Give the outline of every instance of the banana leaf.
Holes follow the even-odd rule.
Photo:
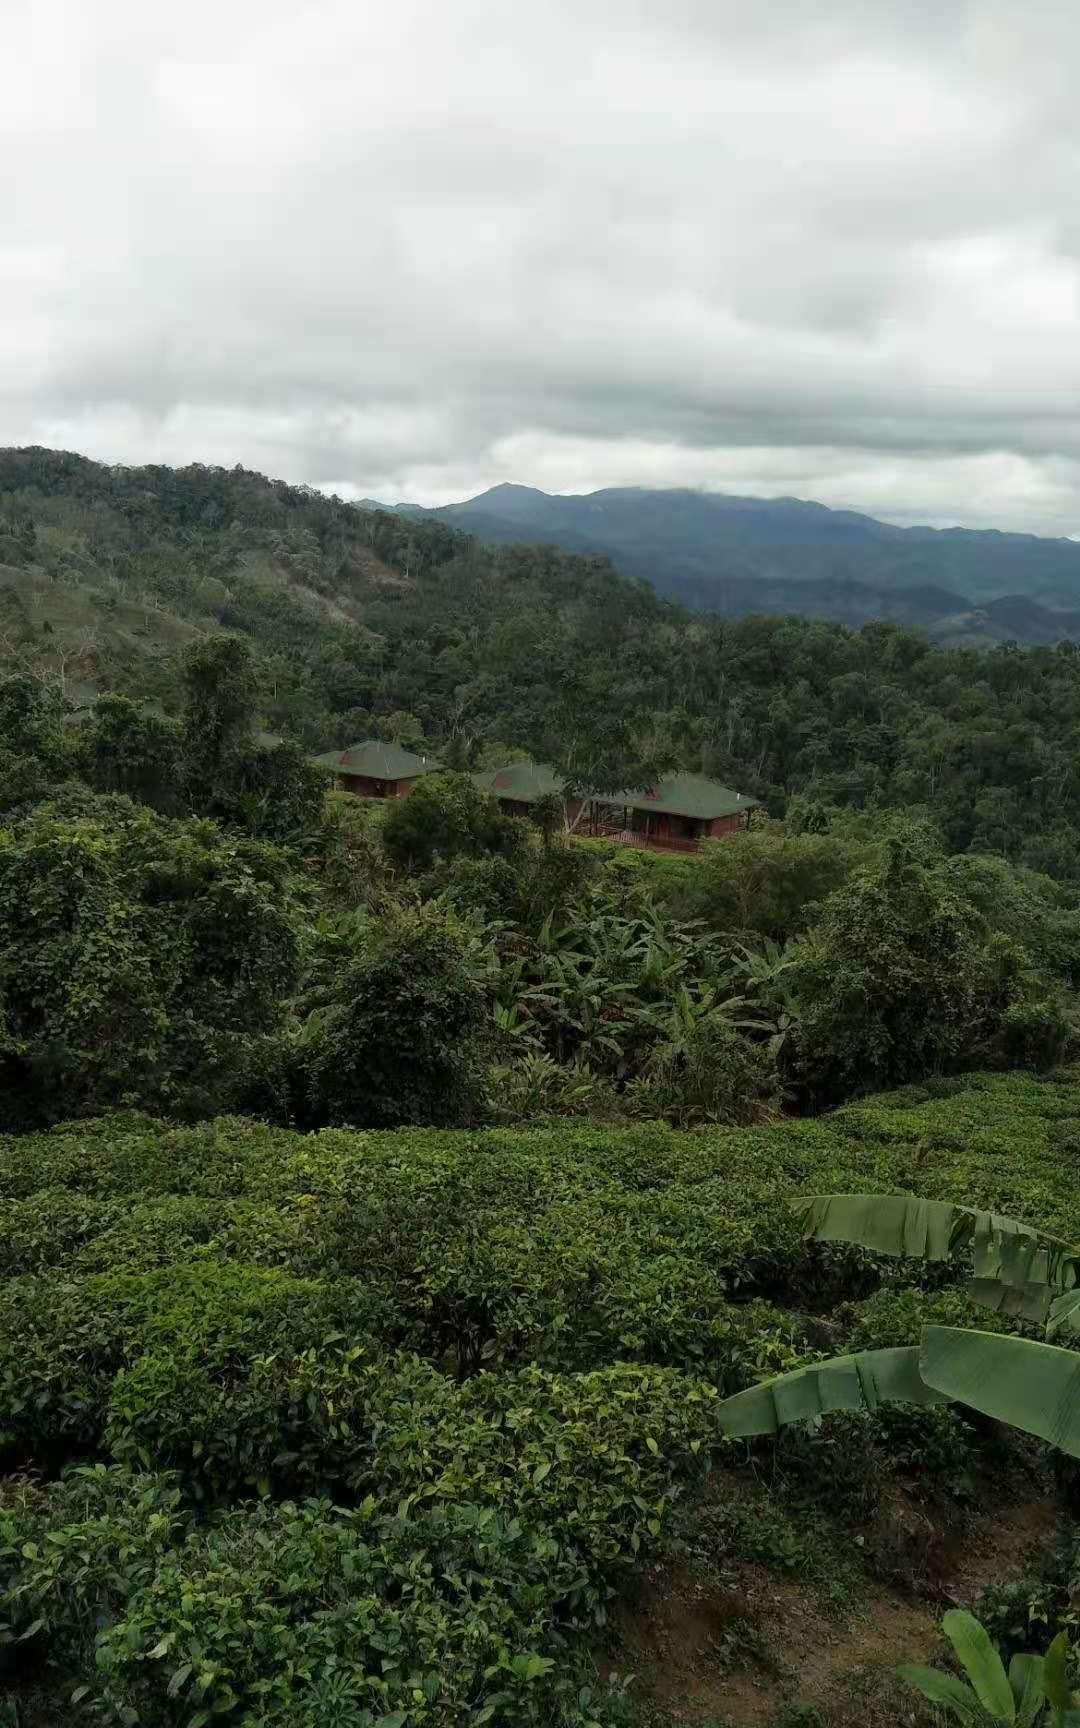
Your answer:
[[[850,1243],[889,1255],[946,1261],[971,1237],[974,1229],[974,1210],[950,1203],[925,1200],[913,1195],[847,1194],[801,1196],[791,1201],[806,1235],[818,1240]]]
[[[718,1408],[719,1427],[730,1437],[746,1437],[776,1433],[787,1424],[816,1418],[834,1410],[873,1410],[883,1402],[942,1403],[949,1397],[927,1386],[919,1372],[919,1346],[904,1346],[861,1352],[824,1361],[768,1380],[725,1399]]]
[[[904,1682],[918,1691],[930,1702],[957,1716],[965,1723],[977,1723],[983,1718],[980,1703],[972,1689],[954,1675],[922,1665],[906,1664],[899,1667],[896,1672]]]
[[[1074,1701],[1069,1681],[1069,1640],[1067,1632],[1063,1630],[1055,1638],[1049,1647],[1044,1660],[1044,1688],[1048,1699],[1055,1712],[1062,1713],[1071,1709]]]
[[[1030,1284],[1014,1287],[990,1278],[977,1278],[967,1282],[966,1291],[976,1303],[1005,1317],[1020,1319],[1041,1326],[1047,1325],[1054,1303],[1054,1290],[1047,1285]]]
[[[834,1194],[798,1197],[791,1202],[807,1235],[818,1240],[852,1243],[888,1255],[947,1262],[961,1247],[972,1244],[974,1281],[970,1291],[976,1300],[1003,1313],[1044,1323],[1054,1291],[1065,1291],[1077,1284],[1080,1259],[1070,1245],[1021,1221],[984,1210],[907,1195]],[[992,1286],[1004,1286],[1010,1294],[1003,1297]]]
[[[951,1643],[972,1687],[985,1711],[999,1721],[1014,1722],[1016,1715],[1016,1700],[999,1653],[982,1624],[966,1610],[952,1610],[943,1617],[942,1628]]]
[[[1080,1289],[1074,1288],[1063,1293],[1054,1299],[1048,1316],[1046,1328],[1048,1338],[1058,1331],[1067,1331],[1080,1330]]]
[[[931,1326],[924,1332],[919,1363],[920,1374],[926,1384],[944,1395],[1045,1440],[1071,1456],[1080,1457],[1080,1354],[1052,1345],[1016,1337],[958,1328]]]
[[[1063,1291],[1076,1286],[1078,1262],[1075,1250],[1067,1243],[1013,1219],[988,1212],[976,1212],[974,1235],[974,1270],[976,1279],[993,1279],[1017,1291],[1033,1292],[1036,1288]]]
[[[1019,1728],[1031,1728],[1042,1712],[1047,1700],[1045,1685],[1045,1666],[1043,1657],[1034,1654],[1018,1653],[1011,1658],[1008,1674],[1010,1686],[1016,1701],[1016,1721]]]

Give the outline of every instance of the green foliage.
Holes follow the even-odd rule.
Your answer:
[[[236,637],[216,636],[189,649],[183,665],[187,699],[184,727],[189,777],[197,786],[201,779],[203,796],[213,797],[216,778],[228,772],[232,754],[248,741],[254,722],[256,683],[250,652],[246,644]]]
[[[777,823],[764,823],[732,842],[718,842],[708,845],[693,869],[681,871],[669,895],[685,915],[704,919],[714,927],[736,932],[749,932],[781,940],[806,929],[820,903],[846,883],[854,867],[864,860],[867,847],[842,829],[829,833],[805,833]]]
[[[436,906],[394,912],[381,923],[363,926],[354,949],[333,950],[319,1006],[310,1015],[298,1053],[298,1071],[311,1121],[375,1126],[406,1122],[463,1126],[480,1113],[483,1088],[482,1059],[489,1012],[482,983],[472,970],[463,936]]]
[[[82,732],[80,757],[83,775],[98,792],[118,792],[165,813],[176,813],[183,805],[186,775],[183,766],[183,736],[178,724],[149,711],[123,696],[105,696],[99,701]]]
[[[543,1113],[580,1113],[592,1088],[599,1114],[665,1118],[682,1126],[711,1121],[742,1122],[760,1118],[780,1094],[776,1063],[781,1006],[768,965],[748,976],[745,952],[733,958],[726,943],[696,925],[664,917],[634,874],[617,865],[588,879],[535,926],[528,910],[508,902],[527,921],[523,928],[510,920],[494,921],[483,953],[496,999],[495,1024],[508,1058],[508,1077],[513,1095],[528,1100],[540,1087]],[[566,846],[550,845],[541,850],[537,874],[554,865],[552,887],[575,886],[559,869]],[[452,900],[461,882],[456,872],[447,894]],[[557,1084],[550,1063],[564,1071],[564,1084]]]
[[[1007,1671],[984,1626],[969,1612],[954,1609],[945,1615],[941,1625],[967,1678],[966,1682],[951,1674],[919,1665],[906,1665],[898,1671],[905,1682],[947,1713],[968,1724],[1009,1724],[1019,1728],[1032,1728],[1048,1711],[1055,1724],[1072,1722],[1078,1700],[1068,1687],[1065,1676],[1067,1647],[1064,1633],[1051,1647],[1045,1658],[1027,1654],[1014,1655]]]
[[[931,1323],[922,1330],[918,1344],[887,1346],[829,1359],[789,1372],[726,1399],[717,1415],[724,1432],[735,1437],[777,1433],[784,1427],[838,1410],[876,1410],[884,1403],[934,1404],[948,1398],[1049,1442],[1071,1458],[1080,1457],[1080,1360],[1075,1352],[1028,1338]],[[1047,1334],[1076,1328],[1080,1314],[1077,1286],[1080,1252],[1030,1226],[1000,1214],[910,1197],[835,1194],[797,1199],[793,1204],[807,1233],[820,1241],[852,1243],[891,1255],[915,1255],[942,1262],[970,1240],[974,1243],[974,1276],[967,1288],[971,1298],[1001,1314],[1046,1322]]]
[[[971,1064],[988,1051],[1004,1010],[1012,1006],[1012,991],[986,943],[985,929],[932,838],[915,829],[891,834],[882,864],[860,872],[825,902],[822,914],[796,958],[790,985],[803,1010],[797,1041],[799,1070],[813,1098],[833,1102],[861,1086],[890,1085]],[[1051,1035],[1042,1047],[1055,1056],[1059,1045]]]
[[[682,1128],[711,1122],[738,1125],[754,1121],[779,1101],[779,1080],[769,1050],[744,1038],[724,1013],[712,1013],[677,1023],[668,1037],[651,1052],[640,1075],[628,1089],[627,1111],[663,1118]]]
[[[297,745],[280,741],[267,748],[255,743],[256,672],[249,645],[236,637],[216,636],[194,645],[185,656],[186,703],[183,727],[182,783],[185,797],[196,810],[237,823],[254,833],[280,841],[313,829],[319,817],[326,791],[325,777]]]
[[[362,799],[335,789],[325,797],[322,821],[312,838],[313,864],[329,907],[346,915],[364,907],[377,912],[384,909],[396,899],[393,869],[380,842],[380,829],[385,811],[377,801]]]
[[[715,1563],[747,1558],[851,1594],[865,1562],[885,1566],[872,1532],[857,1553],[843,1524],[870,1519],[897,1480],[956,1494],[984,1442],[946,1409],[839,1412],[776,1443],[768,1482],[728,1488],[745,1450],[720,1441],[724,1397],[788,1370],[813,1370],[820,1326],[850,1336],[896,1305],[952,1301],[933,1281],[951,1271],[830,1242],[803,1242],[790,1199],[804,1190],[850,1189],[869,1169],[888,1188],[918,1175],[933,1199],[953,1203],[965,1192],[996,1214],[1021,1200],[1041,1231],[1080,1234],[1080,1201],[1060,1179],[1061,1136],[1080,1118],[1080,1079],[990,1076],[874,1101],[831,1118],[683,1135],[659,1126],[299,1134],[235,1118],[177,1128],[131,1113],[0,1140],[0,1458],[10,1474],[0,1484],[0,1659],[14,1696],[45,1696],[56,1720],[83,1707],[186,1728],[202,1713],[259,1728],[394,1718],[615,1728],[621,1705],[590,1673],[586,1653],[615,1593],[675,1533]],[[701,1507],[704,1472],[719,1447],[726,1466]],[[1063,1557],[1052,1612],[1068,1613]]]
[[[202,1526],[185,1519],[166,1480],[97,1470],[79,1474],[0,1522],[0,1559],[17,1567],[8,1599],[13,1635],[22,1641],[36,1624],[57,1657],[88,1674],[78,1691],[85,1702],[132,1719],[179,1724],[220,1718],[291,1728],[322,1728],[326,1724],[448,1720],[585,1723],[594,1713],[582,1707],[580,1688],[553,1658],[539,1653],[551,1640],[553,1542],[492,1508],[452,1503],[395,1512],[368,1499],[351,1511],[313,1500],[240,1508]]]
[[[283,1002],[298,980],[298,928],[292,889],[279,856],[255,841],[225,838],[208,823],[174,823],[119,799],[99,805],[89,798],[86,815],[73,819],[46,804],[0,836],[0,1078],[10,1122],[97,1110],[136,1097],[187,1112],[205,1109],[207,1099],[242,1098],[253,1072],[274,1059],[269,1044],[281,1024]]]
[[[489,1112],[492,1119],[510,1126],[523,1121],[538,1122],[561,1117],[583,1117],[595,1121],[616,1121],[625,1115],[626,1106],[611,1082],[597,1075],[582,1063],[559,1064],[544,1052],[528,1048],[512,1062],[493,1065],[490,1074]],[[502,1029],[509,1039],[514,1036],[515,1026],[504,1022]],[[651,1117],[662,1113],[658,1105],[647,1112]]]
[[[989,1633],[1005,1654],[1034,1647],[1042,1651],[1063,1632],[1075,1644],[1080,1623],[1075,1586],[1080,1559],[1076,1521],[1066,1518],[1059,1529],[1051,1547],[1030,1570],[1015,1579],[990,1585],[979,1601],[978,1612]]]
[[[507,850],[512,842],[513,830],[493,796],[480,790],[469,775],[440,772],[421,777],[407,798],[395,802],[386,815],[382,828],[382,842],[392,861],[401,869],[419,871],[429,869],[438,858],[444,860]]]

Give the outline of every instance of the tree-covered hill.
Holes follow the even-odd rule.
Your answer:
[[[835,1354],[910,1359],[926,1325],[1008,1352],[1033,1344],[1013,1284],[975,1308],[962,1261],[890,1261],[887,1243],[809,1241],[789,1201],[819,1189],[906,1193],[1005,1215],[1074,1240],[1080,1034],[1080,657],[1071,647],[944,652],[904,629],[693,617],[597,560],[549,549],[500,548],[237,473],[124,471],[33,451],[7,459],[8,677],[0,678],[0,1258],[0,1725],[119,1722],[125,1728],[666,1728],[686,1719],[763,1725],[782,1703],[811,1702],[774,1605],[783,1589],[809,1657],[837,1619],[907,1603],[908,1654],[932,1655],[937,1597],[978,1598],[962,1545],[994,1554],[982,1609],[1000,1639],[1040,1649],[1071,1612],[1075,1542],[1023,1578],[1017,1534],[1066,1522],[1068,1463],[954,1405],[844,1411],[777,1437],[725,1439],[733,1399],[780,1372],[863,1383]],[[568,834],[558,808],[511,818],[464,767],[512,749],[540,751],[588,773],[671,757],[722,774],[786,813],[692,856],[658,857]],[[297,742],[266,740],[259,720],[323,743],[368,731],[427,740],[454,764],[387,804],[342,794]],[[674,1603],[705,1603],[709,1711],[657,1659],[663,1579]],[[890,1728],[901,1708],[876,1670],[873,1703],[826,1700],[833,1727]],[[1055,1248],[1025,1302],[1080,1262]],[[1015,1426],[1047,1435],[1045,1403],[1026,1397]],[[725,1682],[750,1671],[757,1704],[741,1714]]]
[[[263,723],[317,750],[376,734],[427,745],[461,766],[491,763],[517,750],[572,763],[669,760],[737,786],[780,815],[795,794],[825,805],[923,810],[942,828],[950,849],[994,850],[1069,879],[1080,876],[1080,660],[1072,644],[982,649],[938,647],[901,623],[855,629],[788,616],[729,620],[688,612],[600,558],[534,546],[489,547],[441,522],[362,509],[241,470],[103,467],[78,456],[29,449],[0,454],[0,650],[9,666],[36,674],[77,708],[95,690],[110,689],[178,711],[183,698],[177,647],[226,629],[253,646]]]
[[[467,530],[492,543],[549,542],[573,551],[610,556],[622,572],[648,578],[661,593],[692,607],[729,616],[788,611],[855,625],[884,616],[923,626],[942,639],[1049,641],[1076,634],[1080,628],[1080,547],[1074,541],[995,531],[896,526],[865,515],[792,498],[764,499],[682,489],[610,488],[583,495],[550,495],[531,487],[503,484],[472,499],[423,512],[408,504],[399,508]],[[994,608],[1005,602],[1005,618]]]

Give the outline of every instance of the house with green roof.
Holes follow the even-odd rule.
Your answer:
[[[704,776],[677,771],[646,787],[601,794],[580,793],[566,798],[567,822],[572,832],[610,838],[629,845],[667,850],[696,850],[703,839],[728,837],[747,827],[753,810],[759,807],[757,800]],[[566,782],[549,763],[520,762],[474,775],[477,784],[494,795],[507,814],[524,815],[540,797],[566,794]]]
[[[550,764],[522,761],[499,768],[477,772],[473,776],[474,782],[483,790],[492,794],[498,801],[505,813],[520,816],[527,815],[532,805],[542,798],[564,793],[564,782],[556,773]]]
[[[399,745],[375,739],[367,739],[345,749],[327,752],[313,758],[318,765],[333,772],[341,788],[363,798],[399,798],[408,794],[422,775],[439,769],[443,765],[433,757],[416,754]]]

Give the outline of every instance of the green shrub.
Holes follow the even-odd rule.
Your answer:
[[[0,1481],[0,1661],[20,1700],[43,1697],[57,1721],[72,1713],[71,1692],[103,1715],[190,1728],[203,1712],[253,1728],[306,1728],[390,1720],[613,1727],[621,1708],[581,1659],[615,1592],[671,1538],[717,1564],[748,1558],[848,1595],[867,1570],[922,1579],[932,1558],[895,1527],[894,1511],[932,1493],[946,1522],[1017,1468],[979,1424],[937,1408],[830,1417],[811,1433],[722,1446],[725,1471],[701,1504],[721,1396],[853,1342],[907,1341],[930,1316],[965,1322],[967,1298],[947,1281],[954,1272],[801,1239],[792,1192],[907,1188],[1020,1213],[1066,1237],[1080,1237],[1080,1198],[1061,1178],[1063,1142],[1080,1128],[1080,1074],[997,1074],[870,1099],[831,1118],[679,1133],[662,1124],[297,1134],[234,1119],[178,1128],[129,1113],[0,1141],[0,1427],[5,1464],[34,1474]],[[1052,1580],[1035,1579],[1030,1601],[1066,1620],[1068,1558]]]
[[[327,992],[328,1000],[311,1015],[297,1059],[300,1079],[312,1122],[346,1122],[362,1126],[413,1122],[445,1126],[466,1124],[482,1112],[484,1036],[489,1024],[484,989],[470,966],[464,938],[437,908],[425,907],[413,912],[403,911],[366,930],[359,954],[343,961]]]
[[[60,1485],[38,1501],[0,1515],[0,1575],[7,1579],[0,1602],[16,1638],[37,1624],[50,1666],[86,1676],[76,1691],[105,1714],[176,1725],[226,1718],[270,1728],[313,1728],[405,1720],[581,1725],[605,1712],[601,1695],[594,1707],[555,1630],[551,1538],[489,1509],[450,1503],[399,1514],[369,1502],[350,1512],[319,1501],[239,1507],[201,1526],[178,1521],[173,1497],[162,1479],[98,1471]]]
[[[780,1087],[774,1059],[765,1046],[752,1043],[719,1014],[697,1024],[683,1036],[660,1043],[649,1056],[640,1075],[627,1089],[625,1105],[629,1114],[661,1117],[682,1128],[709,1122],[740,1126],[759,1119],[778,1103]]]
[[[501,811],[495,797],[481,790],[467,773],[440,772],[425,775],[416,782],[408,798],[396,801],[386,814],[381,831],[382,845],[397,868],[415,872],[429,869],[437,858],[445,860],[502,851],[513,845],[514,827]]]
[[[87,794],[88,813],[74,817],[48,805],[0,836],[0,1089],[10,1120],[24,1125],[137,1100],[198,1115],[211,1099],[243,1098],[255,1071],[272,1061],[287,996],[298,981],[299,934],[294,892],[281,854],[254,841],[226,838],[207,822],[170,822],[117,798],[99,805]]]
[[[339,1478],[353,1439],[330,1413],[320,1429],[319,1410],[357,1378],[353,1368],[370,1339],[391,1326],[377,1293],[346,1279],[327,1286],[256,1268],[179,1266],[148,1274],[115,1274],[62,1283],[52,1279],[9,1279],[0,1286],[0,1424],[6,1450],[17,1460],[54,1466],[58,1457],[105,1453],[142,1465],[176,1468],[197,1495],[230,1491],[276,1477],[286,1483]]]

